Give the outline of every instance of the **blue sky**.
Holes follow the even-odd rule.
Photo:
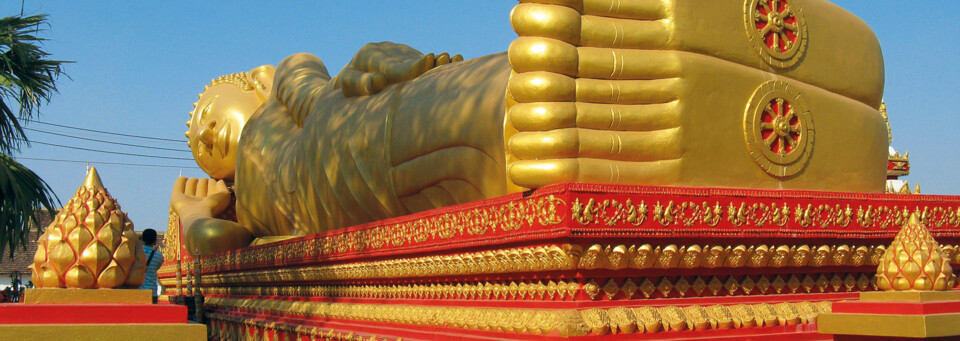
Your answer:
[[[334,1],[156,1],[78,1],[24,0],[24,14],[49,13],[50,26],[44,35],[51,40],[45,44],[54,58],[77,61],[65,67],[70,78],[60,78],[60,92],[49,105],[43,106],[41,121],[76,127],[182,140],[188,114],[202,86],[218,75],[248,70],[260,64],[275,64],[292,53],[308,52],[319,56],[335,75],[364,43],[384,41],[402,42],[422,51],[459,53],[468,58],[504,51],[515,37],[507,17],[516,2],[504,0]],[[960,156],[956,150],[960,120],[954,99],[958,98],[960,24],[950,21],[941,23],[930,20],[930,13],[957,13],[960,1],[937,1],[936,6],[906,5],[901,1],[837,0],[837,4],[859,16],[875,30],[883,47],[886,69],[886,98],[897,151],[910,151],[913,172],[905,179],[920,183],[924,193],[960,194]],[[205,176],[192,161],[147,158],[82,151],[35,144],[18,155],[23,158],[81,160],[174,166],[170,169],[95,164],[107,188],[129,214],[139,231],[145,228],[166,229],[169,191],[176,176]],[[185,143],[146,143],[142,141],[108,138],[113,141],[182,150],[178,151],[146,149],[72,139],[29,130],[31,140],[118,152],[190,158]],[[63,201],[69,199],[83,180],[85,164],[21,159],[23,163],[47,180]],[[0,2],[0,17],[20,13],[20,0]],[[35,123],[31,128],[75,135],[78,131]],[[95,133],[84,137],[109,139]]]

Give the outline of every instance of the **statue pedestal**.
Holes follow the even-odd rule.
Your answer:
[[[955,260],[960,243],[960,197],[706,188],[565,184],[464,204],[193,259],[182,258],[181,273],[193,273],[192,282],[180,277],[182,287],[194,287],[199,281],[204,300],[201,309],[213,339],[292,337],[343,340],[357,337],[396,340],[451,338],[465,340],[511,340],[610,337],[617,339],[641,338],[821,340],[833,337],[817,333],[817,315],[831,312],[834,302],[857,300],[861,293],[877,291],[873,278],[887,246],[913,212],[927,212],[925,220],[951,260]],[[157,272],[168,294],[177,293],[176,263],[168,263]]]
[[[0,339],[20,340],[83,339],[110,340],[136,340],[144,339],[167,340],[206,340],[206,325],[190,323],[187,318],[187,307],[168,304],[151,304],[151,292],[147,290],[123,289],[27,289],[23,304],[0,304]]]
[[[834,340],[878,340],[915,340],[919,338],[936,339],[960,336],[960,291],[949,291],[945,292],[935,291],[927,292],[918,291],[906,292],[862,292],[859,301],[834,302],[832,312],[821,314],[818,318],[818,332],[825,334],[834,334]]]

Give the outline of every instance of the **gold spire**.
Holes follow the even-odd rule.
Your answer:
[[[908,221],[897,234],[892,244],[885,252],[877,270],[877,284],[880,289],[886,291],[914,291],[947,290],[952,289],[955,279],[948,260],[943,254],[939,244],[935,241],[921,221],[917,213],[913,213]]]
[[[90,189],[103,188],[103,185],[99,176],[95,168],[96,167],[89,167],[85,179],[82,186]]]

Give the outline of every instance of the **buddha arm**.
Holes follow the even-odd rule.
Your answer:
[[[285,58],[279,65],[276,72],[272,97],[279,101],[286,108],[296,125],[302,128],[304,121],[314,106],[314,99],[319,95],[328,90],[327,84],[331,79],[322,61],[315,56],[305,53],[298,53]]]

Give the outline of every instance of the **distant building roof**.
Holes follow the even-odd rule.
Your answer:
[[[29,277],[30,270],[27,268],[32,264],[34,256],[37,250],[38,229],[36,225],[32,225],[28,235],[26,249],[18,249],[14,251],[13,259],[10,259],[6,250],[0,257],[0,276],[5,276],[15,271],[20,271],[23,276]],[[51,224],[55,218],[51,215],[40,215],[40,219],[39,226],[45,227]]]

